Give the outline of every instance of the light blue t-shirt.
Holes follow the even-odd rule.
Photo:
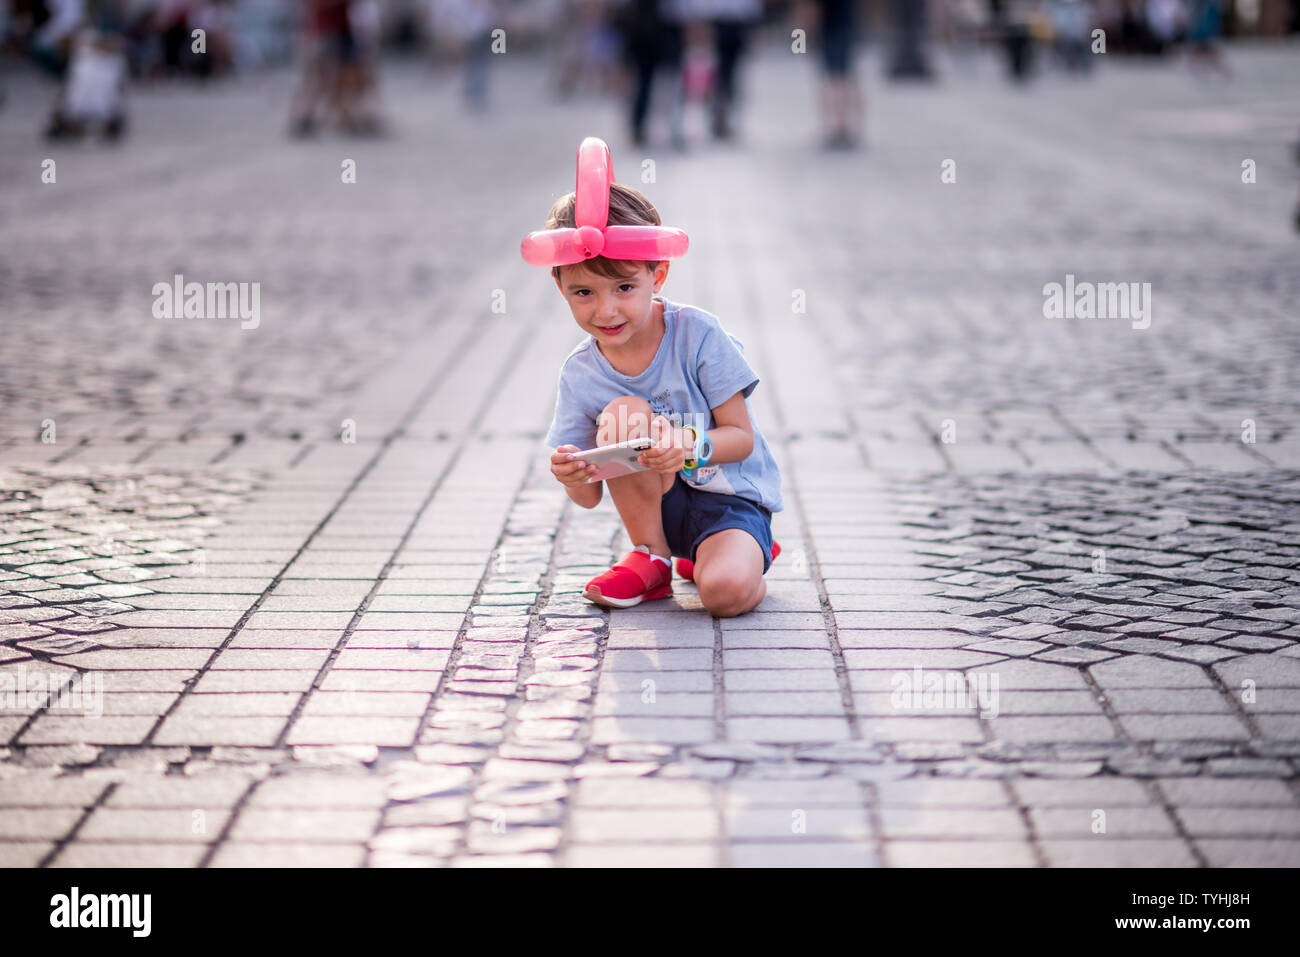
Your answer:
[[[783,511],[780,472],[747,400],[760,380],[744,357],[742,342],[724,330],[716,317],[696,307],[675,303],[656,295],[663,304],[665,332],[654,359],[642,374],[630,377],[613,368],[590,335],[569,354],[561,367],[554,416],[545,443],[553,449],[565,444],[588,450],[596,446],[597,420],[603,408],[620,395],[635,395],[647,399],[654,414],[662,415],[676,426],[693,425],[703,430],[717,428],[711,410],[741,391],[744,395],[754,437],[753,449],[745,460],[701,467],[691,477],[680,471],[682,479],[701,491],[735,495],[751,500],[774,512]]]

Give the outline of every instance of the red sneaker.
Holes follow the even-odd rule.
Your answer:
[[[672,596],[672,572],[669,566],[650,557],[649,547],[642,545],[626,554],[609,570],[597,576],[587,583],[584,594],[587,599],[598,605],[617,608],[627,608],[644,601]]]
[[[693,576],[694,564],[691,560],[684,558],[677,558],[675,561],[675,566],[678,576],[688,581],[693,581]],[[774,540],[771,556],[773,562],[781,552],[781,546]]]

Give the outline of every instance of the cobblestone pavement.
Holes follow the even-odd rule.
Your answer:
[[[115,150],[39,143],[43,91],[16,78],[0,122],[0,305],[0,692],[14,691],[0,717],[0,863],[11,866],[954,865],[1210,866],[1300,864],[1300,337],[1292,234],[1295,50],[1236,48],[1231,84],[1199,84],[1180,71],[1111,62],[1085,83],[1050,77],[1024,91],[1007,88],[991,62],[949,68],[941,88],[886,88],[869,62],[870,143],[860,155],[817,154],[810,63],[768,51],[749,74],[744,147],[633,152],[609,103],[550,103],[530,59],[500,58],[487,117],[463,116],[453,89],[408,64],[385,78],[399,133],[390,141],[289,143],[280,134],[291,78],[276,73],[202,91],[173,87],[138,94],[131,140]],[[782,548],[763,605],[741,618],[712,619],[681,580],[671,600],[610,613],[584,602],[580,586],[630,546],[609,500],[591,512],[572,507],[547,471],[542,447],[559,361],[579,336],[546,275],[519,262],[517,243],[568,185],[576,142],[592,133],[608,138],[622,182],[654,160],[650,196],[693,240],[664,292],[718,313],[764,377],[751,406],[782,467],[787,508],[773,519]],[[153,318],[151,288],[180,272],[189,280],[262,282],[262,322]],[[1151,283],[1149,320],[1044,318],[1044,285],[1077,281]],[[45,156],[57,159],[57,183],[39,182]],[[356,160],[357,183],[339,182],[343,160]]]

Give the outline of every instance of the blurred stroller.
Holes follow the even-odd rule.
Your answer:
[[[122,34],[87,28],[79,32],[75,41],[66,74],[46,131],[47,139],[78,138],[90,131],[97,131],[105,140],[116,141],[126,132],[125,87],[128,71],[125,43]]]

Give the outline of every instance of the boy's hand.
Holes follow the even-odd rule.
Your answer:
[[[577,486],[587,484],[587,478],[597,470],[597,465],[582,460],[574,459],[572,453],[581,451],[576,445],[565,445],[557,448],[551,457],[551,472],[566,487]]]
[[[682,469],[687,457],[686,445],[688,437],[683,430],[674,428],[668,420],[662,416],[656,416],[650,423],[651,438],[655,445],[637,457],[640,463],[657,472],[672,474]]]

